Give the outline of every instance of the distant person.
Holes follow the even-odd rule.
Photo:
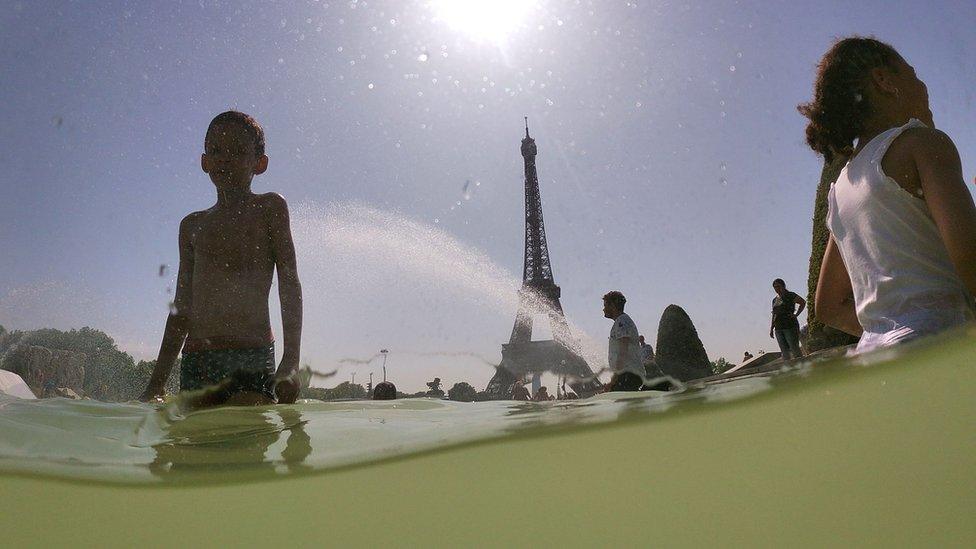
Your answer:
[[[972,297],[976,292],[976,207],[963,179],[959,154],[951,138],[934,127],[926,87],[914,70],[892,46],[871,38],[852,37],[837,41],[820,62],[812,101],[798,108],[810,120],[806,130],[807,143],[828,162],[847,158],[847,163],[829,192],[826,224],[831,234],[823,259],[816,295],[816,316],[826,324],[859,337],[858,352],[894,344],[965,324],[973,319]]]
[[[777,295],[772,302],[772,314],[770,330],[770,337],[775,338],[779,346],[784,360],[803,357],[799,342],[800,329],[797,317],[805,309],[806,301],[794,292],[787,290],[785,282],[781,279],[777,278],[772,285]]]
[[[251,189],[252,178],[265,172],[268,166],[263,129],[251,116],[233,110],[215,116],[207,131],[200,165],[216,187],[217,201],[213,207],[187,215],[178,229],[180,258],[175,298],[165,329],[156,364],[141,400],[154,400],[163,396],[165,382],[182,348],[180,391],[219,387],[211,404],[246,404],[293,403],[300,392],[298,373],[302,324],[302,297],[286,201],[276,193],[254,194]],[[269,316],[268,298],[275,271],[279,290],[283,330],[283,356],[276,372],[274,343]]]
[[[547,401],[552,400],[555,398],[549,394],[546,386],[541,386],[533,398],[534,401]]]
[[[562,392],[560,396],[557,396],[557,399],[562,400],[579,399],[578,395],[574,392],[568,389],[566,385],[566,379],[564,376],[562,384]]]
[[[754,358],[754,354],[753,356],[749,351],[745,351],[743,357],[742,361],[743,363],[747,362],[753,358]]]
[[[429,389],[425,396],[436,398],[441,398],[445,396],[445,392],[441,388],[441,380],[439,377],[435,377],[433,381],[426,383]]]
[[[643,385],[645,371],[641,358],[638,329],[633,321],[624,311],[626,299],[620,291],[612,291],[603,296],[603,311],[605,317],[614,321],[609,337],[608,352],[609,366],[613,374],[606,391],[639,391]]]
[[[529,391],[525,386],[523,378],[519,378],[513,384],[511,388],[512,400],[523,401],[529,401],[533,399]]]
[[[392,382],[384,381],[377,384],[374,389],[372,395],[372,400],[393,400],[397,398],[397,391],[395,386]]]
[[[653,350],[651,345],[646,343],[643,335],[639,335],[638,339],[640,346],[642,364],[644,368],[644,375],[645,383],[651,380],[664,378],[665,375],[656,362]],[[645,385],[641,390],[653,390],[666,391],[670,390],[672,386],[669,380],[665,380],[659,381],[653,385]]]
[[[646,365],[654,362],[655,357],[653,349],[651,345],[645,342],[645,338],[643,335],[639,335],[638,339],[639,343],[642,363]]]

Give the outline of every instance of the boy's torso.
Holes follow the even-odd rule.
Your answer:
[[[190,327],[186,346],[195,349],[236,348],[260,347],[272,342],[268,304],[268,298],[275,266],[273,246],[266,195],[254,195],[238,206],[213,208],[192,214],[193,221],[190,233],[193,260],[190,317]]]

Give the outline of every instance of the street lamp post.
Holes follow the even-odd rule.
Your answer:
[[[352,379],[352,384],[355,385],[355,372],[353,372],[351,373]]]
[[[381,349],[380,352],[382,354],[383,358],[383,362],[382,366],[383,370],[383,381],[386,382],[387,375],[386,374],[386,364],[387,356],[389,351],[386,349]]]

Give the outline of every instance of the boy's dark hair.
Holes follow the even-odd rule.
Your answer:
[[[785,289],[786,285],[784,279],[778,278],[774,280],[772,284],[775,285],[780,285],[784,287]]]
[[[211,122],[206,133],[205,144],[210,138],[211,134],[217,126],[228,123],[232,123],[237,124],[244,129],[253,142],[256,155],[261,156],[265,154],[265,138],[263,129],[257,121],[251,116],[245,113],[235,110],[231,110],[218,114]]]
[[[861,132],[864,122],[872,112],[866,93],[870,70],[877,67],[888,67],[895,71],[895,63],[900,57],[896,50],[890,45],[870,37],[851,36],[837,41],[823,57],[818,66],[813,101],[797,106],[798,111],[810,120],[806,130],[806,141],[811,148],[822,155],[829,164],[837,156],[849,156],[853,149],[853,140]]]
[[[607,302],[611,303],[615,305],[621,310],[623,310],[626,302],[626,297],[620,292],[615,290],[609,292],[603,296],[603,300]]]

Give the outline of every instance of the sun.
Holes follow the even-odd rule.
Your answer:
[[[505,41],[509,34],[519,27],[535,2],[528,0],[432,0],[429,4],[436,18],[454,29],[467,35],[472,40],[499,44]]]

